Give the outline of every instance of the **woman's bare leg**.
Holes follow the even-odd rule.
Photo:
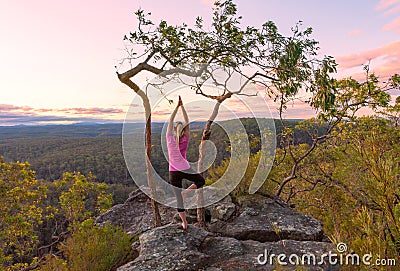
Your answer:
[[[183,229],[187,230],[185,229],[187,229],[187,225],[186,214],[185,212],[178,212],[178,214],[180,217],[182,221],[182,225]]]
[[[197,188],[196,184],[191,184],[190,186],[181,192],[182,197],[183,201],[184,202],[185,202],[185,198],[186,194],[187,193],[191,190],[197,189]]]

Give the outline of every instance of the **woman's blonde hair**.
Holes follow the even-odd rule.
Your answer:
[[[182,122],[181,121],[177,121],[174,126],[174,135],[177,145],[179,145],[180,138],[183,136],[184,132],[184,127]]]

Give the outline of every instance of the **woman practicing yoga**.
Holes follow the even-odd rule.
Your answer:
[[[187,224],[184,203],[185,194],[190,190],[199,188],[203,186],[205,182],[204,178],[193,170],[190,166],[186,158],[186,152],[188,147],[190,132],[189,121],[187,113],[184,107],[180,95],[178,104],[171,115],[167,129],[166,135],[169,158],[169,178],[170,184],[178,188],[182,188],[182,180],[186,179],[193,182],[188,188],[182,191],[179,189],[174,189],[177,200],[177,207],[178,213],[182,221],[182,225],[183,229],[187,229]],[[179,121],[174,124],[174,119],[179,108],[181,107],[185,123]]]

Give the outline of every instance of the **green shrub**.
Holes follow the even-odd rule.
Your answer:
[[[41,266],[39,270],[42,271],[68,271],[67,264],[68,263],[64,260],[58,257],[53,257],[49,255],[46,256],[45,264]]]
[[[62,271],[66,270],[73,271],[105,271],[114,270],[132,259],[131,237],[125,233],[121,229],[108,224],[102,227],[95,225],[93,219],[88,219],[80,224],[80,226],[72,233],[71,237],[61,244],[59,248],[65,258],[65,263],[58,258],[54,258],[46,263],[40,270],[44,271],[51,270],[53,266],[58,266],[58,270]],[[65,265],[65,269],[61,268],[61,265]]]

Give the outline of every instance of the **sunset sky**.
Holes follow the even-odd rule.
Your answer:
[[[110,121],[123,121],[129,106],[135,97],[135,93],[117,80],[115,67],[125,55],[122,37],[137,28],[137,23],[134,13],[139,7],[150,12],[153,21],[165,20],[170,24],[193,23],[197,16],[203,17],[206,24],[210,22],[212,10],[212,0],[170,0],[166,1],[142,0],[0,0],[0,33],[1,37],[0,64],[0,125],[66,123],[85,121],[105,122]],[[274,21],[282,33],[288,34],[291,28],[297,21],[302,20],[304,26],[311,26],[314,30],[313,37],[320,42],[321,54],[333,55],[339,64],[339,76],[359,76],[362,72],[362,65],[371,60],[371,68],[381,77],[400,72],[400,0],[340,0],[332,1],[310,0],[236,0],[239,14],[243,16],[243,24],[260,27],[263,22],[270,20]],[[304,118],[312,116],[313,112],[305,109],[304,105],[298,104],[289,109],[287,117]],[[156,120],[164,120],[168,115],[168,109],[165,105],[163,110],[154,114]],[[206,117],[201,110],[192,110],[192,119]],[[237,114],[243,113],[247,109],[238,107]],[[137,120],[141,120],[143,116],[138,109]],[[138,84],[145,84],[144,76]],[[202,108],[197,104],[193,104],[192,108]]]

